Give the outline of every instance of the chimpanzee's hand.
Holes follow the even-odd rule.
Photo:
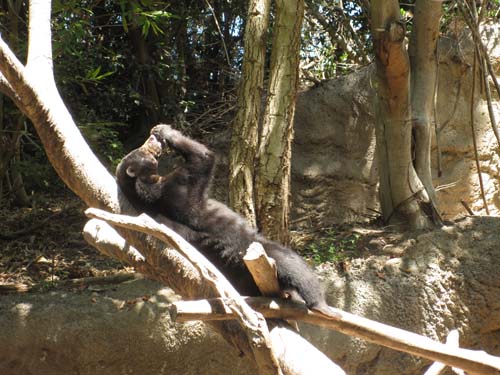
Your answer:
[[[150,135],[150,136],[146,141],[140,148],[144,150],[152,155],[156,158],[160,157],[164,149],[163,145],[154,135]]]
[[[159,124],[151,129],[151,134],[161,143],[163,147],[170,146],[181,136],[180,132],[174,129],[169,125],[163,124]]]

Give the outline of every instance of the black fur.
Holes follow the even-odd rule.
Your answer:
[[[255,241],[260,242],[268,255],[276,261],[279,284],[283,292],[293,299],[303,300],[309,308],[331,315],[319,282],[314,273],[301,257],[290,249],[261,236],[245,222],[243,218],[223,204],[207,197],[213,175],[215,160],[214,154],[203,145],[183,135],[168,125],[158,125],[152,129],[150,138],[141,148],[134,150],[124,157],[118,166],[116,173],[119,186],[136,209],[158,218],[177,232],[200,251],[221,270],[237,290],[243,295],[255,296],[260,294],[242,259],[249,245]],[[157,171],[160,144],[162,149],[170,148],[182,155],[185,160],[184,164],[165,176],[158,176]]]

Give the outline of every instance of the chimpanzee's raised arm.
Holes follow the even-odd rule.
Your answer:
[[[214,174],[215,158],[214,153],[202,144],[183,135],[182,133],[168,125],[162,124],[156,126],[151,130],[151,134],[156,140],[160,142],[164,151],[169,148],[180,154],[185,159],[185,163],[174,170],[167,176],[163,177],[162,194],[163,210],[168,212],[179,221],[194,228],[199,228],[203,220],[200,213],[204,211],[212,179]]]

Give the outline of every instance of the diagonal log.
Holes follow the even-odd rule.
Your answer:
[[[224,308],[229,310],[235,316],[246,333],[256,361],[260,374],[282,374],[277,359],[273,353],[266,322],[260,314],[256,314],[246,303],[240,295],[215,266],[211,264],[208,260],[181,237],[166,226],[158,223],[145,214],[135,217],[131,217],[113,214],[97,209],[90,208],[85,211],[88,217],[100,219],[123,228],[140,231],[153,236],[166,243],[172,243],[185,258],[199,271],[201,275],[208,283],[216,294],[224,298]]]

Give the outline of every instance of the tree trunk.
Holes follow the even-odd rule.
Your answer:
[[[11,168],[10,173],[11,180],[12,184],[12,188],[14,195],[14,202],[16,206],[21,207],[28,207],[30,204],[30,199],[26,191],[24,184],[23,177],[16,168]],[[11,138],[13,142],[15,152],[13,158],[14,162],[21,162],[21,145],[20,141],[21,137],[21,130],[23,127],[25,119],[24,114],[18,114],[16,119],[17,123]]]
[[[176,26],[175,45],[178,57],[177,60],[176,67],[178,78],[177,82],[175,82],[176,88],[176,121],[179,126],[185,127],[187,123],[186,119],[185,106],[184,101],[185,103],[187,92],[187,83],[188,79],[187,72],[187,51],[189,42],[187,32],[187,19],[185,15],[185,7],[182,1],[179,5],[179,10],[181,15],[179,20],[175,21],[174,24]]]
[[[16,168],[15,163],[19,161],[21,156],[20,149],[20,141],[22,125],[24,124],[24,116],[17,112],[8,116],[8,111],[4,111],[4,99],[2,95],[0,99],[0,132],[4,133],[0,143],[2,150],[0,153],[0,203],[4,194],[4,190],[2,186],[2,181],[6,181],[9,188],[8,195],[13,196],[15,205],[20,206],[28,206],[30,202],[25,189],[22,176]],[[3,6],[3,10],[8,16],[7,20],[8,36],[10,37],[8,41],[15,52],[20,51],[19,42],[19,35],[20,27],[26,19],[23,1],[18,0],[14,1],[10,1]]]
[[[141,126],[138,133],[142,136],[148,134],[151,127],[159,122],[161,117],[161,102],[155,78],[151,68],[151,59],[147,41],[138,26],[132,24],[129,28],[128,35],[130,43],[138,63],[142,70],[141,78],[143,91],[143,95],[146,112],[145,117],[140,125]]]
[[[406,28],[400,17],[398,1],[389,2],[378,0],[374,0],[372,7],[372,32],[376,59],[378,87],[376,118],[377,155],[379,163],[381,204],[384,220],[396,224],[407,225],[413,229],[429,227],[432,222],[427,216],[425,211],[432,204],[426,191],[415,171],[411,156],[411,122],[409,118],[409,81],[410,69],[408,56],[404,44]]]
[[[432,181],[431,164],[431,145],[434,103],[436,93],[437,71],[437,42],[439,35],[439,28],[442,11],[442,3],[430,0],[417,0],[413,21],[414,25],[409,46],[411,69],[411,104],[415,157],[414,164],[417,173],[433,203],[436,204],[436,195]]]
[[[257,151],[259,119],[260,119],[266,51],[266,35],[268,27],[270,0],[249,0],[247,24],[245,29],[243,70],[238,93],[237,105],[238,109],[232,127],[230,158],[229,201],[232,208],[246,218],[251,225],[256,226],[254,194],[254,167]]]
[[[257,221],[259,227],[266,237],[286,243],[288,238],[291,146],[293,135],[293,121],[298,83],[299,59],[301,28],[304,12],[304,0],[277,0],[276,5],[276,19],[274,24],[273,47],[271,58],[271,68],[268,95],[259,146],[256,180],[257,197],[256,195]]]
[[[4,182],[7,176],[7,166],[11,156],[9,150],[11,147],[10,143],[5,135],[4,120],[4,95],[0,94],[0,148],[0,205],[3,205],[4,189]]]

